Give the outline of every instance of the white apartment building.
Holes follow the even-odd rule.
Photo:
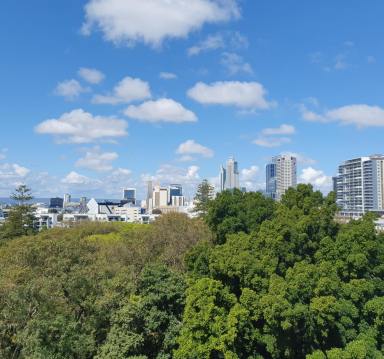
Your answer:
[[[296,157],[289,155],[281,155],[273,157],[272,162],[275,166],[276,184],[276,199],[280,200],[286,191],[290,188],[295,188],[297,185],[297,161]]]
[[[381,213],[384,213],[384,155],[371,155],[373,156],[361,157],[345,161],[338,167],[338,174],[335,187],[336,187],[337,203],[341,210],[340,215],[352,218],[358,218],[369,211]]]

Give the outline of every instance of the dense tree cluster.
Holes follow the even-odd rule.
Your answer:
[[[0,358],[91,358],[182,359],[255,358],[359,359],[384,357],[384,235],[376,233],[371,216],[344,225],[334,221],[336,209],[333,193],[326,197],[308,185],[299,185],[297,189],[290,189],[278,205],[258,193],[227,191],[206,202],[204,218],[192,220],[177,214],[165,215],[152,225],[90,224],[70,229],[53,230],[4,242],[0,249]]]

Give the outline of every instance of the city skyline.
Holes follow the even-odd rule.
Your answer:
[[[113,2],[109,0],[54,1],[40,0],[28,3],[5,0],[0,15],[0,40],[2,48],[0,119],[1,129],[0,154],[0,197],[7,197],[19,183],[27,183],[37,197],[51,197],[71,193],[73,197],[120,198],[123,188],[137,188],[137,198],[146,198],[147,180],[168,184],[181,183],[187,196],[192,196],[197,184],[205,178],[220,188],[218,166],[232,154],[239,162],[240,186],[252,190],[265,190],[265,166],[271,157],[281,154],[294,155],[297,159],[297,182],[310,183],[325,193],[332,189],[332,176],[336,176],[339,164],[347,159],[381,153],[384,122],[383,84],[378,80],[384,69],[384,47],[380,38],[384,5],[381,1],[372,1],[368,6],[356,1],[346,3],[327,0],[316,6],[303,0],[274,3],[266,1],[200,0],[186,8],[180,1],[149,0],[152,6],[146,13],[139,1]],[[182,26],[172,21],[172,14],[184,19]],[[356,20],[363,26],[355,27]]]

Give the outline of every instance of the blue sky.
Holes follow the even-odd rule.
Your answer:
[[[119,197],[123,186],[136,186],[143,197],[146,179],[151,178],[162,183],[183,182],[190,195],[198,182],[207,177],[215,184],[220,166],[232,154],[239,162],[242,183],[250,189],[264,188],[264,165],[271,156],[281,153],[295,153],[299,157],[299,181],[309,182],[326,192],[330,187],[330,177],[335,174],[339,162],[349,158],[383,152],[384,102],[384,60],[383,25],[384,3],[379,0],[364,2],[357,0],[323,1],[285,0],[54,0],[15,1],[3,0],[0,15],[0,124],[0,196],[7,196],[18,183],[30,184],[37,196],[61,195],[65,192],[102,197]]]

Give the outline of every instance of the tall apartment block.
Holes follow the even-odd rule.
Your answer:
[[[370,211],[380,213],[384,213],[384,155],[373,155],[368,157],[361,157],[345,161],[339,166],[337,179],[335,183],[337,199],[337,203],[341,210],[341,215],[352,218],[357,217],[357,218]]]
[[[222,165],[220,172],[220,189],[221,191],[235,189],[239,189],[240,187],[238,163],[232,156],[231,158],[229,158],[226,165],[226,170]]]
[[[271,163],[267,164],[266,169],[266,191],[268,195],[277,200],[281,200],[282,196],[289,188],[297,186],[297,161],[295,157],[290,155],[280,155],[272,158]]]

